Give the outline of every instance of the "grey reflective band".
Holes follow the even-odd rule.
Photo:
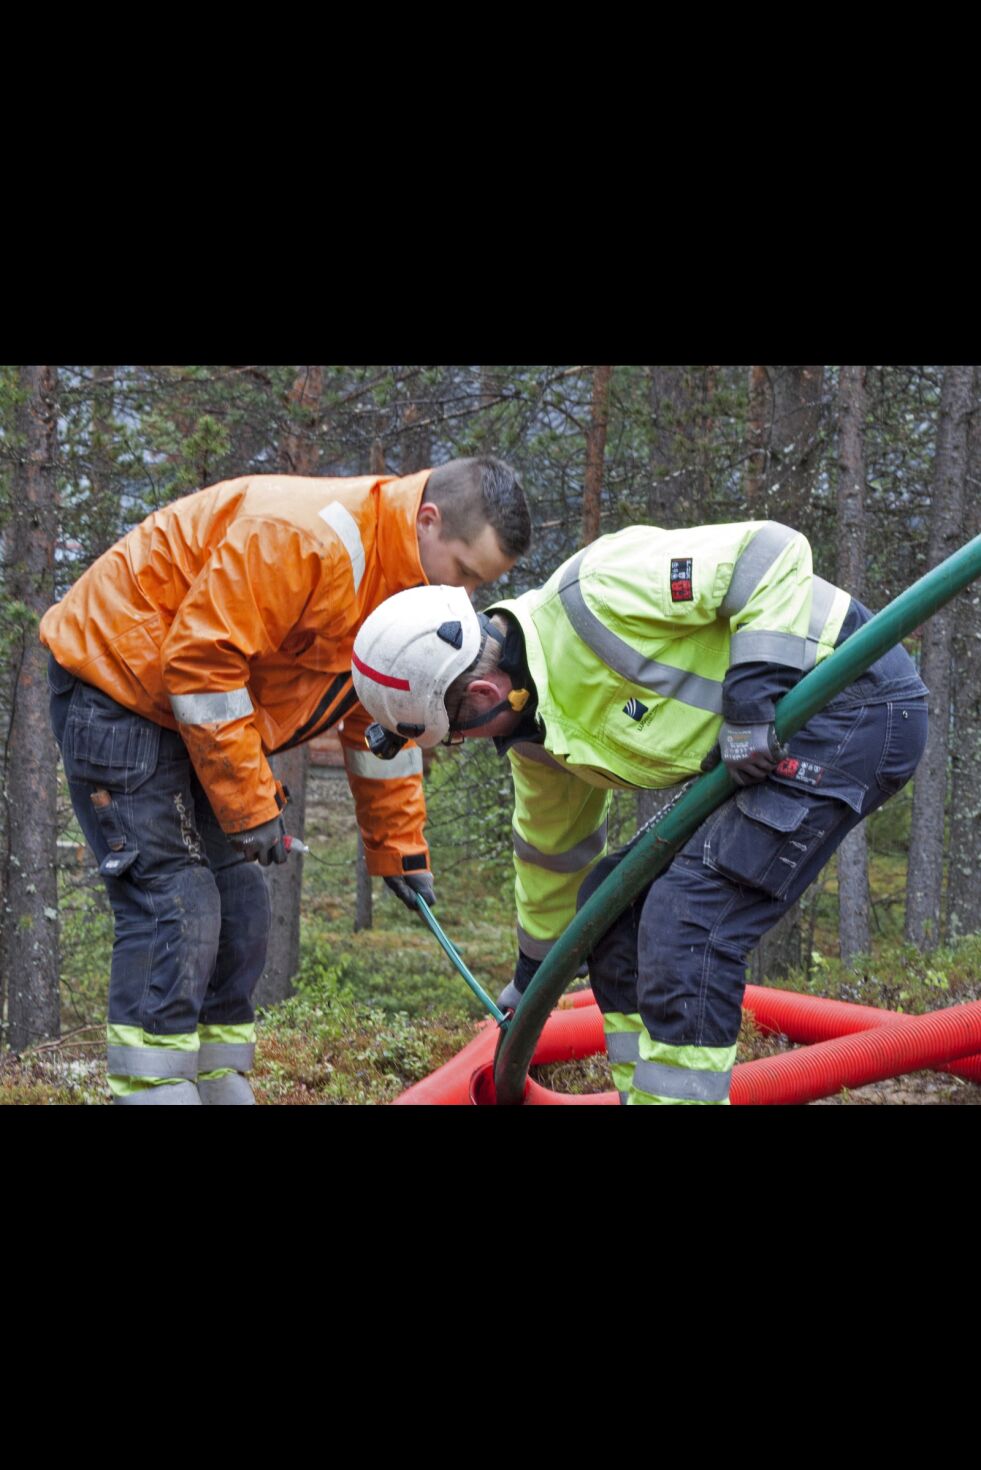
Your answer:
[[[169,1083],[144,1089],[128,1094],[114,1096],[114,1102],[118,1105],[200,1105],[201,1100],[196,1086],[187,1080],[176,1083]]]
[[[764,576],[787,545],[799,534],[778,522],[768,521],[754,536],[744,551],[736,560],[729,586],[720,606],[718,616],[728,618],[735,616],[746,604]]]
[[[570,849],[556,854],[547,854],[525,840],[516,830],[512,829],[513,845],[516,856],[521,860],[550,871],[561,873],[572,873],[580,871],[594,858],[602,854],[606,844],[607,834],[607,823],[605,819],[599,828]]]
[[[516,929],[520,950],[531,959],[543,960],[557,941],[553,940],[540,940],[533,937],[524,930],[520,924],[516,924]]]
[[[813,579],[812,598],[812,607],[808,635],[810,639],[818,640],[831,613],[838,588],[819,577]]]
[[[318,514],[334,531],[343,544],[350,559],[355,593],[358,592],[365,569],[365,555],[360,532],[357,522],[347,509],[339,502],[335,501],[322,508]]]
[[[627,1105],[630,1094],[629,1090],[619,1091],[618,1097],[619,1095],[620,1104],[625,1106]]]
[[[205,1072],[229,1067],[241,1072],[250,1071],[254,1063],[255,1043],[202,1043],[198,1055],[197,1072]]]
[[[730,653],[730,666],[752,662],[763,662],[779,664],[800,670],[804,670],[807,653],[807,642],[805,638],[792,634],[747,629],[738,632],[731,638]]]
[[[198,1070],[198,1051],[184,1051],[172,1048],[156,1047],[142,1047],[114,1045],[108,1048],[108,1075],[119,1076],[161,1078],[178,1077],[195,1078]]]
[[[812,595],[812,607],[808,633],[805,668],[809,670],[816,665],[817,647],[822,632],[831,614],[839,588],[816,576],[813,580]]]
[[[609,1032],[606,1036],[607,1055],[611,1064],[637,1062],[639,1058],[639,1032]]]
[[[421,774],[423,769],[422,751],[416,746],[404,749],[391,759],[383,760],[366,750],[353,750],[345,745],[344,750],[345,766],[349,772],[365,779],[378,780],[388,780]]]
[[[720,715],[722,711],[722,683],[644,657],[605,626],[587,606],[579,581],[579,569],[587,547],[567,565],[560,582],[559,592],[565,612],[576,633],[596,657],[626,680],[667,698]]]
[[[537,762],[568,773],[567,767],[553,757],[542,745],[526,741],[516,741],[509,748],[508,753],[513,752],[523,758]]]
[[[685,1069],[650,1061],[639,1061],[634,1070],[633,1087],[654,1096],[703,1102],[723,1102],[729,1094],[731,1071],[722,1072]]]
[[[247,688],[243,687],[229,691],[176,695],[171,695],[171,706],[175,717],[179,723],[196,725],[213,723],[222,724],[252,714],[253,707]]]

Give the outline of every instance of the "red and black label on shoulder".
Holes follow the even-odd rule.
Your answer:
[[[693,601],[692,578],[692,558],[687,558],[671,559],[671,576],[670,585],[672,602]]]

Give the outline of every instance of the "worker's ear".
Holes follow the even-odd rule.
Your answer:
[[[472,708],[477,712],[488,710],[500,702],[502,696],[501,692],[495,683],[487,679],[477,679],[468,686],[467,695]]]
[[[438,533],[441,523],[441,512],[438,506],[431,502],[423,502],[417,514],[417,526],[431,528]]]

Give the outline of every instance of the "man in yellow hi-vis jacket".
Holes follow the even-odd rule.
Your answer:
[[[608,871],[606,820],[611,788],[665,788],[688,779],[721,757],[741,789],[708,820],[596,947],[589,963],[593,986],[604,1014],[610,1059],[623,1101],[632,1103],[726,1102],[735,1051],[748,952],[806,888],[850,829],[911,777],[926,739],[926,691],[904,649],[896,647],[793,737],[787,750],[777,743],[774,702],[871,615],[846,592],[814,576],[806,537],[778,523],[756,521],[670,531],[640,525],[600,539],[563,564],[543,586],[476,616],[450,588],[426,588],[400,593],[367,619],[354,645],[354,682],[365,708],[387,729],[426,746],[445,738],[492,737],[511,762],[515,792],[513,827],[520,961],[500,1003],[513,1005],[583,899]]]

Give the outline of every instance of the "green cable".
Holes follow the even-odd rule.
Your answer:
[[[424,919],[439,943],[473,992],[495,1019],[503,1033],[509,1024],[508,1018],[491,999],[472,975],[453,944],[445,935],[432,913],[424,898],[418,892],[415,896],[418,908]]]

